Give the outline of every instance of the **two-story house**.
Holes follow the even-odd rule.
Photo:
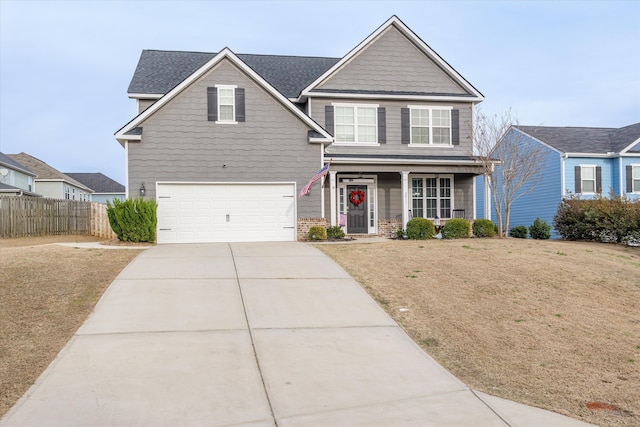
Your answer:
[[[158,201],[158,242],[184,242],[263,240],[296,240],[310,224],[343,225],[348,234],[391,235],[412,217],[426,217],[440,222],[456,216],[474,219],[475,178],[483,170],[473,155],[472,118],[474,105],[482,101],[484,96],[394,15],[342,58],[236,54],[227,48],[217,53],[144,50],[127,92],[138,104],[138,115],[115,134],[125,149],[127,195],[151,197]],[[309,193],[299,198],[297,193],[322,166],[329,164],[328,176],[313,185]]]
[[[503,138],[511,138],[521,145],[538,147],[545,155],[540,167],[540,175],[535,180],[535,186],[528,182],[511,205],[510,226],[523,225],[530,226],[537,217],[541,218],[551,225],[562,199],[571,196],[589,199],[600,195],[605,197],[616,196],[633,200],[640,198],[640,122],[620,128],[517,126],[512,127]],[[482,177],[478,177],[477,188],[477,218],[493,218],[495,206],[491,198],[491,189]],[[553,229],[552,237],[560,237]],[[499,174],[501,167],[498,163],[497,170]]]
[[[40,196],[34,192],[34,180],[38,175],[26,167],[10,157],[0,152],[0,195],[9,195],[13,196],[17,195]]]

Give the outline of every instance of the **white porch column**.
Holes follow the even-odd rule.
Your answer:
[[[406,229],[406,225],[409,220],[409,191],[408,178],[410,171],[401,171],[402,179],[402,229]]]
[[[329,170],[330,182],[330,222],[331,226],[336,226],[338,222],[337,221],[337,207],[336,184],[336,178],[337,172]]]

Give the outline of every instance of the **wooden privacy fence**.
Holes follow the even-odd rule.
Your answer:
[[[83,201],[68,200],[21,196],[2,196],[0,200],[0,238],[8,238],[51,235],[83,234],[106,238],[116,238],[109,224],[105,205]]]

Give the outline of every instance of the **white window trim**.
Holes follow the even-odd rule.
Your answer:
[[[640,178],[637,178],[637,179],[633,177],[633,173],[636,168],[640,171],[640,164],[630,164],[631,168],[632,168],[631,172],[632,174],[631,178],[632,182],[632,192],[627,194],[640,194],[640,191],[633,191],[633,188],[635,188],[634,183],[636,180],[640,180]]]
[[[594,195],[597,194],[597,173],[596,171],[597,165],[593,164],[580,164],[581,172],[580,183],[580,187],[581,191],[580,194],[590,195]],[[584,168],[592,168],[593,170],[593,175],[594,191],[592,192],[583,191],[583,182],[586,180],[582,177],[584,176],[583,171]]]
[[[433,147],[438,148],[453,147],[453,136],[451,118],[451,112],[454,108],[450,106],[422,105],[409,105],[406,107],[410,109],[409,118],[410,122],[409,124],[410,142],[407,146],[412,147]],[[423,143],[413,143],[413,135],[411,121],[411,110],[429,110],[429,143],[425,144]],[[449,119],[450,123],[449,128],[449,144],[433,144],[433,122],[432,111],[435,110],[449,110]]]
[[[437,187],[436,208],[438,215],[441,211],[441,206],[440,201],[441,199],[439,190],[440,188],[439,178],[449,178],[451,183],[450,188],[450,198],[451,202],[450,209],[450,218],[445,218],[439,217],[439,219],[444,220],[453,219],[453,212],[455,208],[454,174],[410,174],[408,178],[409,188],[409,207],[411,211],[412,217],[414,217],[413,212],[413,196],[411,192],[412,188],[412,180],[416,178],[420,179],[431,178],[436,178]],[[427,207],[423,204],[423,210],[426,215]],[[428,219],[433,220],[436,218],[426,217]],[[423,202],[426,200],[426,196],[423,196]]]
[[[235,92],[237,85],[231,85],[217,84],[213,86],[217,88],[217,102],[218,120],[215,121],[216,124],[237,124],[236,117]],[[233,120],[220,120],[221,110],[220,93],[220,89],[233,89],[232,103],[233,111],[232,117],[233,115]],[[223,105],[228,105],[227,103]]]
[[[367,200],[367,204],[366,221],[368,229],[368,234],[377,234],[378,212],[377,175],[347,175],[340,174],[337,178],[337,189],[336,193],[337,203],[337,213],[336,224],[339,224],[339,215],[342,213],[339,208],[341,204],[340,195],[340,189],[344,189],[343,194],[342,204],[344,207],[348,206],[348,195],[346,190],[348,185],[362,185],[367,187],[367,193],[370,198],[373,193],[373,210]],[[351,182],[345,181],[350,179],[355,180]],[[373,221],[373,225],[371,225],[371,221]],[[345,226],[345,233],[347,229]]]
[[[354,133],[355,141],[353,142],[338,141],[337,138],[332,145],[343,146],[379,146],[378,137],[378,112],[379,104],[353,103],[332,103],[334,110],[334,134],[337,134],[336,127],[337,127],[336,112],[336,107],[347,107],[354,108]],[[375,120],[375,142],[358,142],[357,123],[357,108],[374,108],[375,112],[374,116]]]

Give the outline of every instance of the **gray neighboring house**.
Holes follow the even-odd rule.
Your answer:
[[[34,191],[46,198],[75,200],[84,201],[91,201],[92,190],[86,186],[54,168],[41,160],[23,152],[18,154],[10,154],[7,156],[27,167],[38,175],[34,180]]]
[[[107,201],[111,201],[114,199],[119,199],[123,200],[126,198],[125,193],[125,186],[101,173],[71,173],[67,172],[66,175],[83,184],[94,191],[92,195],[92,201],[105,204]]]
[[[475,218],[475,176],[482,174],[482,167],[473,155],[472,118],[474,107],[484,96],[394,15],[343,57],[335,58],[237,54],[227,48],[215,53],[143,50],[127,92],[137,102],[138,115],[116,132],[116,138],[124,148],[127,165],[127,196],[137,196],[144,187],[146,196],[158,202],[158,243],[263,240],[294,240],[302,237],[310,225],[339,225],[350,235],[392,235],[412,217],[424,217],[439,222],[455,217]],[[298,194],[324,164],[329,164],[329,172],[302,197]]]
[[[0,195],[14,195],[41,196],[34,192],[34,180],[37,176],[34,172],[10,157],[0,152]]]

